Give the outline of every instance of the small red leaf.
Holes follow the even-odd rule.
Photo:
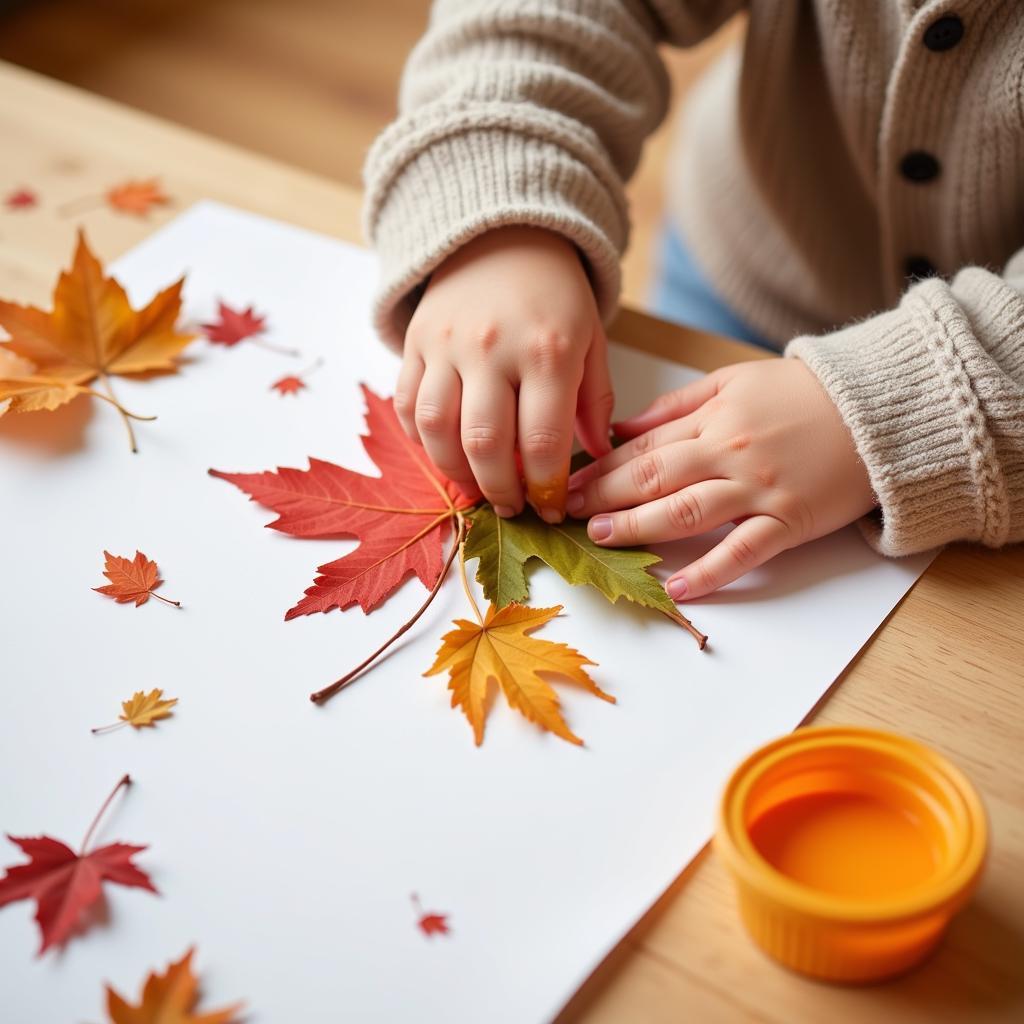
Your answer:
[[[39,197],[35,192],[29,189],[23,188],[10,193],[5,199],[5,206],[10,210],[22,210],[34,208],[39,205]]]
[[[414,907],[418,916],[417,925],[426,937],[431,937],[435,934],[445,935],[450,934],[450,928],[447,922],[448,915],[433,911],[428,912],[424,911],[417,894],[413,893],[411,897]]]
[[[217,321],[200,325],[211,342],[231,347],[241,341],[264,332],[266,325],[266,317],[255,313],[254,309],[251,305],[244,310],[236,310],[221,301],[219,305]]]
[[[292,375],[281,377],[281,378],[272,384],[272,389],[276,390],[282,395],[295,394],[299,391],[308,387],[300,377]]]

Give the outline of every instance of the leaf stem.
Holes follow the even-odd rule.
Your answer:
[[[456,537],[443,567],[433,587],[424,602],[412,617],[397,630],[389,639],[357,666],[345,675],[328,686],[311,694],[309,699],[314,703],[321,704],[351,683],[385,651],[417,622],[432,602],[444,581],[457,554],[461,549],[465,534],[465,522],[463,517],[459,515]]]
[[[128,724],[128,719],[123,719],[114,723],[101,727],[97,727],[90,730],[92,734],[102,734],[117,730]]]
[[[150,590],[149,595],[166,604],[177,608],[181,608],[181,602],[176,600],[168,599],[158,594],[154,591]]]
[[[87,387],[83,387],[82,391],[90,396],[101,399],[114,407],[122,416],[142,422],[150,422],[156,420],[157,416],[145,416],[134,413],[126,409],[111,396]]]
[[[277,345],[257,335],[252,335],[251,339],[254,344],[273,352],[291,357],[299,357],[302,353],[298,350]]]
[[[117,400],[112,388],[110,380],[107,374],[101,371],[99,377],[111,401],[120,413],[128,434],[131,450],[133,453],[137,453],[138,449],[134,432],[130,419],[125,410]]]
[[[131,777],[126,773],[122,777],[115,786],[100,808],[89,827],[82,842],[79,854],[84,855],[90,840],[101,818],[120,789],[131,784]]]
[[[483,627],[483,618],[469,585],[465,566],[464,545],[466,533],[464,515],[458,511],[459,529],[459,541],[458,545],[460,577],[465,594],[472,608],[475,617],[478,623]]]
[[[707,643],[708,637],[697,629],[689,619],[677,611],[674,613],[664,612],[665,615],[673,621],[682,626],[696,639],[700,650],[704,650]]]

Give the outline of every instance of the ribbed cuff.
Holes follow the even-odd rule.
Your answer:
[[[621,281],[619,258],[627,240],[628,220],[621,188],[603,150],[577,126],[550,112],[497,116],[491,106],[485,124],[464,109],[459,118],[434,116],[414,128],[403,118],[377,141],[366,162],[365,231],[380,255],[381,278],[374,304],[374,323],[383,340],[399,351],[421,287],[431,272],[457,248],[489,229],[511,225],[535,226],[557,232],[574,243],[584,257],[602,317],[608,321],[616,309]]]
[[[907,292],[898,308],[824,336],[797,338],[786,347],[786,355],[800,358],[817,376],[842,414],[865,464],[880,507],[878,512],[860,521],[865,536],[880,553],[895,556],[924,551],[955,540],[977,540],[994,547],[1005,542],[1009,524],[1008,494],[992,438],[966,365],[978,346],[970,323],[943,280],[923,282]]]

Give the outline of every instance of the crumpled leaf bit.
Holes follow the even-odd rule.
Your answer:
[[[296,394],[307,387],[302,378],[294,375],[287,375],[280,378],[271,385],[272,389],[278,391],[280,395]]]
[[[5,197],[4,204],[9,210],[25,210],[34,208],[39,205],[39,199],[37,194],[32,190],[25,188],[21,188],[10,193]]]
[[[360,539],[359,547],[342,558],[319,567],[320,575],[298,603],[287,612],[285,618],[359,605],[367,614],[385,601],[409,575],[416,575],[428,590],[437,582],[443,566],[442,543],[451,536],[457,513],[473,505],[457,487],[434,469],[422,448],[408,438],[397,419],[391,399],[383,399],[363,386],[369,432],[363,439],[364,449],[382,473],[380,477],[367,476],[312,457],[307,470],[285,468],[261,473],[232,473],[211,469],[210,474],[234,484],[263,506],[279,514],[269,527],[297,537],[333,537],[344,534]]]
[[[544,677],[561,677],[577,683],[601,699],[615,704],[615,699],[601,690],[586,673],[585,666],[597,664],[567,645],[537,638],[529,635],[557,615],[563,607],[533,608],[510,603],[500,610],[490,605],[482,623],[455,619],[456,629],[444,635],[435,662],[424,676],[448,672],[452,706],[462,709],[473,728],[476,746],[483,742],[488,692],[493,681],[500,687],[510,706],[543,728],[576,745],[582,745],[582,740],[570,731],[562,716],[558,696]]]
[[[111,597],[118,603],[134,603],[136,607],[141,606],[152,596],[165,604],[180,608],[180,602],[171,600],[155,593],[155,589],[161,585],[163,581],[159,576],[157,563],[147,558],[143,553],[136,551],[134,559],[114,555],[104,550],[105,566],[103,574],[110,582],[104,586],[92,588],[98,593]]]
[[[200,997],[198,982],[192,970],[193,947],[181,959],[170,964],[164,973],[150,972],[145,982],[140,1004],[131,1005],[109,985],[106,986],[107,1008],[110,1024],[234,1024],[243,1005],[239,1003],[216,1011],[194,1012]]]
[[[443,935],[450,934],[451,930],[447,920],[448,915],[434,911],[425,911],[417,894],[412,892],[411,898],[417,917],[417,925],[424,935],[429,938],[436,934]]]
[[[86,852],[91,837],[102,815],[120,789],[130,784],[130,778],[125,774],[107,798],[89,828],[78,854],[62,842],[46,836],[32,837],[7,837],[29,857],[29,862],[8,867],[0,882],[0,907],[25,899],[34,899],[37,905],[36,918],[41,934],[40,955],[52,946],[63,944],[82,920],[84,913],[101,897],[103,881],[157,892],[147,874],[133,862],[133,857],[147,848],[117,842]]]
[[[0,300],[0,325],[11,337],[0,343],[0,351],[20,360],[14,367],[7,359],[0,367],[0,402],[8,401],[10,410],[27,412],[52,409],[86,391],[113,403],[123,415],[134,451],[134,436],[127,413],[115,400],[109,386],[110,375],[129,376],[157,371],[176,372],[176,358],[194,337],[175,328],[180,309],[183,278],[159,293],[142,310],[133,309],[122,286],[114,279],[104,276],[103,267],[90,250],[83,233],[79,232],[72,269],[61,273],[54,292],[52,312]],[[106,397],[86,387],[98,377],[108,392]]]
[[[122,702],[122,712],[117,722],[111,725],[92,729],[92,733],[107,732],[125,725],[130,725],[134,728],[155,727],[156,722],[171,716],[171,710],[178,702],[178,698],[163,699],[163,691],[159,688],[155,688],[147,694],[143,691],[138,691],[128,700]]]
[[[118,184],[107,191],[105,198],[108,205],[116,211],[141,217],[147,215],[154,207],[170,205],[171,199],[164,192],[158,178],[141,180],[131,180]]]

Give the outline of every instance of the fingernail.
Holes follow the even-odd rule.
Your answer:
[[[686,579],[681,578],[671,579],[666,585],[666,589],[669,596],[675,600],[679,600],[686,596],[688,589],[688,585]]]
[[[495,505],[493,508],[495,513],[502,518],[510,518],[515,516],[516,512],[513,507],[504,505]]]
[[[612,532],[612,520],[610,516],[601,515],[591,519],[588,527],[588,531],[591,538],[596,541],[602,541],[609,538]]]
[[[543,520],[550,524],[559,524],[565,516],[556,509],[552,507],[543,507],[539,509],[539,514]]]
[[[570,491],[567,496],[566,503],[566,508],[568,512],[574,514],[580,511],[584,505],[584,497],[580,491]]]

